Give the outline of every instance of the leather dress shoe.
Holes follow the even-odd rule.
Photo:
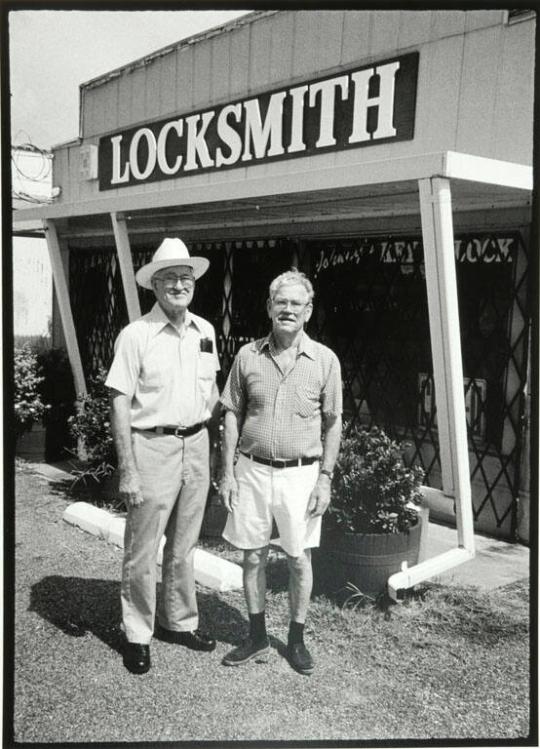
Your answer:
[[[149,645],[145,644],[133,643],[127,642],[124,647],[123,660],[125,666],[131,673],[138,674],[146,673],[150,668],[150,650]]]
[[[305,675],[311,674],[314,669],[314,662],[312,657],[304,643],[296,643],[287,646],[287,653],[289,661],[292,667],[298,672]]]
[[[249,637],[240,645],[228,653],[222,660],[223,665],[230,666],[237,666],[247,662],[254,658],[261,661],[266,661],[270,648],[270,644],[268,638],[258,643],[254,643]]]
[[[169,643],[182,645],[190,649],[198,651],[210,652],[214,650],[216,646],[216,641],[204,633],[199,630],[191,631],[172,631],[160,626],[156,634],[159,639]]]

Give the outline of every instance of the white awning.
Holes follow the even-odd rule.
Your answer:
[[[360,218],[381,215],[404,215],[419,212],[417,180],[435,177],[449,178],[452,182],[454,211],[460,211],[530,206],[532,201],[533,171],[530,166],[449,151],[413,156],[317,168],[317,157],[311,159],[309,169],[271,172],[268,164],[179,180],[170,189],[162,183],[146,186],[142,192],[128,187],[122,191],[105,193],[94,199],[72,203],[60,203],[15,211],[13,215],[13,231],[22,230],[37,219],[81,219],[81,228],[91,225],[88,218],[101,215],[107,219],[112,211],[147,220],[151,216],[168,216],[173,210],[182,220],[182,225],[192,227],[233,225],[235,220],[240,224],[283,223],[316,217]]]

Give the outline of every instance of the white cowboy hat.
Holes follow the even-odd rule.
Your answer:
[[[196,280],[205,273],[209,266],[209,260],[202,257],[190,256],[188,249],[182,240],[178,238],[165,238],[154,254],[151,262],[146,264],[139,269],[135,276],[137,283],[141,286],[148,289],[152,288],[151,280],[153,275],[159,270],[164,268],[182,265],[191,267]]]

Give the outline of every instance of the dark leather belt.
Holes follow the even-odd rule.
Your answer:
[[[320,457],[305,457],[296,459],[284,460],[262,458],[254,455],[241,452],[245,457],[252,461],[273,467],[278,468],[296,467],[300,466],[309,465],[319,461]]]
[[[140,429],[136,428],[132,428],[136,431],[140,431],[153,432],[158,434],[173,435],[179,437],[185,437],[193,435],[197,433],[207,426],[207,422],[202,422],[186,428],[180,427],[157,427]]]

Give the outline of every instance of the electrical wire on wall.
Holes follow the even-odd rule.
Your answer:
[[[33,204],[53,203],[53,198],[50,194],[50,189],[52,165],[52,155],[50,151],[41,148],[31,143],[27,133],[22,133],[27,137],[27,141],[18,145],[11,145],[12,181],[12,199]],[[32,185],[40,185],[50,188],[45,195],[41,189],[37,195],[31,188]],[[40,157],[28,159],[29,154],[33,157]],[[19,131],[16,137],[23,132]]]

